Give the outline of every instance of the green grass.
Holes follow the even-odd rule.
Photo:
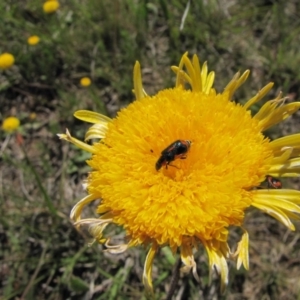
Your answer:
[[[13,114],[22,120],[20,132],[24,140],[21,148],[14,134],[9,137],[1,130],[0,138],[3,143],[0,162],[0,238],[1,244],[0,261],[0,299],[15,299],[146,299],[141,279],[146,250],[142,248],[131,249],[121,255],[107,255],[99,245],[87,246],[91,239],[88,232],[77,232],[67,217],[73,205],[85,195],[81,185],[89,170],[85,162],[90,157],[73,146],[59,140],[56,135],[69,128],[76,137],[82,139],[88,126],[73,118],[73,112],[79,109],[94,110],[114,117],[119,109],[133,101],[132,69],[136,60],[140,61],[144,70],[144,86],[149,94],[174,84],[174,76],[169,67],[177,64],[184,51],[198,54],[202,62],[208,60],[210,69],[216,71],[216,87],[220,92],[237,71],[251,69],[251,79],[236,93],[236,100],[243,103],[271,80],[276,86],[268,97],[274,97],[280,90],[299,99],[300,25],[300,4],[296,1],[211,1],[192,1],[183,30],[178,30],[187,1],[174,0],[170,1],[96,0],[82,1],[78,0],[62,1],[60,9],[52,15],[44,15],[41,1],[4,1],[0,2],[2,37],[0,41],[0,52],[11,52],[17,60],[13,68],[0,73],[0,120]],[[299,255],[300,247],[300,234],[290,232],[271,218],[252,210],[244,221],[251,238],[250,253],[251,269],[247,272],[243,270],[236,271],[232,264],[230,272],[230,283],[225,296],[219,296],[218,277],[214,276],[212,285],[208,285],[208,270],[206,254],[201,249],[196,257],[202,281],[200,285],[189,275],[180,278],[175,294],[180,294],[182,299],[300,299],[299,281],[300,273]],[[153,275],[156,299],[165,299],[176,260],[167,248],[160,251],[154,262]],[[279,136],[287,132],[299,132],[299,114],[269,134]],[[36,47],[26,45],[27,37],[34,34],[42,39]],[[79,82],[84,75],[92,78],[92,86],[81,88]],[[299,189],[299,181],[286,183]],[[36,118],[30,119],[31,113],[36,113]],[[237,240],[233,233],[232,241]]]

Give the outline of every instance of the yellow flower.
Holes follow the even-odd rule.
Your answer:
[[[5,132],[10,133],[16,130],[17,130],[20,125],[20,120],[18,118],[14,117],[9,117],[3,120],[2,128]]]
[[[39,43],[40,39],[38,36],[34,35],[32,36],[30,36],[27,40],[28,44],[31,45],[35,45]]]
[[[129,247],[146,244],[150,249],[146,259],[143,276],[143,282],[148,290],[152,290],[151,270],[154,257],[160,247],[169,246],[173,252],[180,251],[184,271],[191,271],[198,280],[193,252],[201,243],[207,251],[211,271],[215,269],[220,273],[223,291],[228,282],[227,258],[236,259],[238,268],[242,265],[249,269],[248,254],[249,237],[247,232],[242,226],[246,209],[252,205],[277,219],[293,231],[295,228],[290,219],[299,219],[300,207],[300,192],[292,189],[274,189],[265,182],[267,176],[287,177],[300,176],[300,133],[270,141],[262,132],[287,118],[300,108],[300,102],[285,104],[280,94],[274,99],[266,102],[253,117],[249,108],[263,98],[274,85],[270,82],[243,106],[232,101],[233,94],[246,80],[250,72],[237,73],[221,94],[213,89],[214,72],[208,73],[207,64],[201,66],[196,55],[190,61],[185,53],[178,67],[171,68],[177,75],[176,87],[164,90],[153,96],[148,96],[143,89],[139,62],[134,66],[134,92],[137,100],[120,111],[117,117],[112,119],[98,113],[87,111],[76,111],[75,116],[80,119],[95,124],[87,131],[85,140],[101,139],[91,145],[75,139],[69,132],[58,136],[93,154],[88,163],[92,170],[86,183],[88,195],[76,204],[72,210],[71,217],[77,226],[86,224],[97,242],[104,243],[111,253],[123,252]],[[113,223],[125,228],[128,244],[112,245],[110,237],[106,237],[104,231],[107,225]],[[227,243],[229,226],[241,227],[244,232],[234,252]],[[99,218],[91,218],[81,219],[82,209],[91,202],[100,199],[97,211]],[[280,182],[272,177],[268,177],[271,183]],[[186,89],[187,83],[192,89]]]
[[[0,55],[0,69],[7,69],[11,67],[13,65],[15,60],[13,55],[9,53],[4,53]]]
[[[84,87],[87,87],[91,85],[91,79],[87,77],[84,77],[80,79],[80,85]]]
[[[37,116],[35,112],[31,112],[33,113],[30,113],[29,118],[31,121],[35,120]]]
[[[48,14],[54,13],[59,7],[60,5],[58,1],[54,0],[52,0],[44,2],[43,7],[43,11]]]

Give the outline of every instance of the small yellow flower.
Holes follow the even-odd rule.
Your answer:
[[[40,39],[38,36],[34,35],[32,36],[30,36],[27,40],[28,44],[31,45],[35,45],[39,43]]]
[[[17,130],[20,125],[20,120],[18,118],[14,117],[9,117],[3,120],[2,128],[5,132],[10,133],[16,130]]]
[[[44,2],[43,7],[43,11],[48,14],[54,13],[59,7],[60,5],[58,1],[54,0],[51,0]]]
[[[33,113],[30,113],[29,118],[31,121],[35,120],[37,116],[35,112],[31,112]]]
[[[87,77],[83,77],[82,79],[81,77],[80,84],[81,86],[86,87],[90,86],[91,84],[91,79]]]
[[[13,55],[9,53],[4,53],[0,55],[0,69],[7,69],[11,67],[13,65],[15,60]]]
[[[300,133],[270,141],[262,132],[284,120],[300,108],[300,102],[285,103],[280,93],[275,99],[266,102],[254,116],[249,109],[266,95],[274,84],[269,83],[243,105],[232,101],[233,94],[246,80],[250,72],[237,73],[220,94],[213,88],[214,72],[209,72],[205,62],[201,67],[197,55],[191,60],[184,54],[178,66],[171,68],[177,74],[176,87],[163,90],[153,96],[148,96],[143,89],[139,62],[134,66],[134,93],[137,100],[120,111],[117,117],[112,119],[98,113],[87,111],[77,111],[74,116],[94,125],[86,132],[85,140],[101,139],[92,144],[82,142],[72,137],[69,131],[58,136],[93,154],[88,163],[92,170],[86,183],[88,195],[77,203],[71,211],[71,217],[76,226],[87,225],[95,240],[106,245],[108,252],[119,253],[130,247],[141,245],[148,246],[149,250],[144,267],[143,281],[147,290],[152,291],[152,266],[155,255],[161,247],[169,246],[174,253],[180,252],[184,271],[192,271],[193,275],[198,279],[196,262],[193,253],[201,245],[205,248],[208,255],[210,271],[216,270],[220,274],[222,291],[226,287],[228,280],[227,258],[236,259],[237,269],[242,265],[248,270],[249,266],[248,251],[249,237],[243,223],[246,210],[251,206],[255,207],[274,217],[290,229],[295,230],[291,220],[300,220],[300,192],[291,188],[275,189],[267,185],[266,178],[300,176]],[[112,223],[125,228],[127,243],[112,246],[111,239],[105,235],[106,226]],[[235,251],[231,250],[228,244],[229,228],[234,227],[242,228],[243,233]],[[81,219],[82,209],[94,200],[100,200],[97,210],[99,217]],[[164,151],[170,144],[178,140],[192,141],[188,152],[183,149],[171,147]],[[163,164],[161,168],[155,167],[158,162]]]

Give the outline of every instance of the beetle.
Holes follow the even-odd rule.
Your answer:
[[[184,159],[187,157],[186,155],[189,150],[191,145],[191,141],[189,140],[177,140],[171,144],[161,152],[161,156],[160,157],[157,161],[155,167],[157,171],[163,166],[166,166],[166,169],[170,163],[176,159]]]
[[[267,175],[266,178],[268,186],[268,188],[280,189],[282,188],[282,184],[280,180],[269,175]]]

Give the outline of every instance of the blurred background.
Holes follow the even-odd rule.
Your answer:
[[[85,195],[82,184],[89,171],[85,161],[89,158],[88,154],[59,139],[56,135],[68,128],[74,136],[82,140],[88,125],[74,118],[72,113],[80,109],[94,110],[114,118],[119,109],[133,101],[132,69],[136,60],[141,61],[144,87],[149,95],[153,94],[163,88],[174,86],[174,78],[169,66],[178,64],[182,53],[197,54],[202,62],[208,61],[209,69],[216,72],[215,86],[220,93],[237,71],[251,70],[250,78],[236,93],[236,101],[243,103],[269,82],[276,84],[266,99],[271,99],[281,91],[290,101],[299,99],[300,85],[300,2],[296,0],[256,0],[252,1],[240,0],[183,0],[103,0],[17,1],[0,1],[0,121],[2,125],[0,132],[0,299],[145,299],[141,277],[147,251],[143,247],[132,249],[120,255],[110,255],[103,252],[103,247],[96,244],[90,247],[91,238],[87,233],[75,231],[68,217],[72,206]],[[230,282],[225,295],[219,295],[219,277],[214,275],[212,285],[208,285],[208,261],[203,249],[199,249],[196,257],[201,283],[196,282],[192,275],[180,277],[173,299],[300,299],[300,225],[296,224],[297,231],[291,232],[275,220],[255,210],[249,210],[244,224],[250,235],[250,271],[238,270],[230,263]],[[154,261],[153,274],[156,299],[165,299],[177,258],[172,255],[169,249],[163,248]],[[265,133],[272,138],[300,131],[300,114],[296,114],[280,125]],[[299,180],[283,181],[284,186],[299,189]],[[122,234],[122,230],[115,228],[116,234]],[[93,214],[93,204],[88,213]]]

